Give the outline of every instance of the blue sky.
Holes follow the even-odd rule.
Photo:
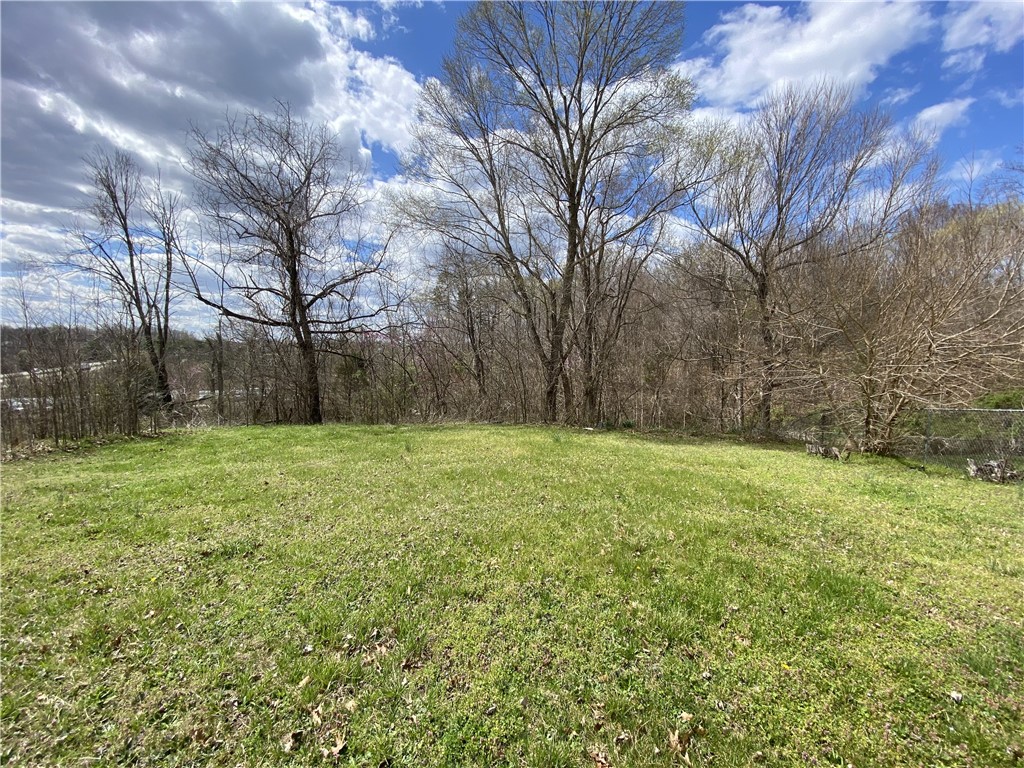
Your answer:
[[[86,194],[83,158],[96,148],[120,147],[133,151],[150,173],[159,170],[166,185],[187,190],[189,181],[181,163],[189,123],[209,130],[231,110],[272,109],[275,98],[288,101],[304,117],[329,122],[352,152],[372,155],[377,185],[395,184],[396,158],[408,145],[418,91],[424,79],[439,74],[441,58],[454,42],[457,19],[469,6],[462,3],[331,3],[315,0],[304,3],[115,2],[0,3],[3,237],[0,241],[0,299],[5,321],[15,319],[14,294],[26,289],[35,307],[58,309],[76,288],[72,277],[46,267],[69,248],[64,232],[78,215]],[[691,2],[686,6],[687,30],[678,65],[698,85],[698,114],[743,115],[773,85],[831,76],[852,86],[864,105],[883,105],[900,124],[929,131],[944,162],[944,174],[951,183],[959,183],[969,162],[979,179],[1020,155],[1024,127],[1024,2],[894,2],[849,0],[845,2]]]
[[[961,177],[968,162],[982,175],[1018,154],[1024,135],[1024,2],[889,2],[849,0],[841,3],[689,2],[682,62],[702,62],[704,66],[689,70],[702,93],[698,107],[737,110],[749,109],[767,84],[795,77],[830,75],[853,82],[865,105],[880,105],[902,124],[915,124],[934,133],[950,180]],[[468,3],[428,3],[415,6],[394,6],[388,11],[368,5],[353,5],[370,18],[379,17],[379,34],[363,44],[367,51],[396,59],[419,80],[439,74],[440,59],[455,41],[455,22]],[[380,173],[389,173],[391,158],[378,151]]]

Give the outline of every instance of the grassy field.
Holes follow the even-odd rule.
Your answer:
[[[542,428],[384,428],[335,426],[228,429],[186,433],[5,465],[2,471],[2,761],[12,765],[668,766],[683,765],[996,766],[1024,761],[1024,497],[1020,488],[998,487],[857,456],[843,465],[783,449]]]

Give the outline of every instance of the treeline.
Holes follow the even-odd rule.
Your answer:
[[[347,155],[326,126],[305,123],[283,102],[274,112],[234,115],[212,133],[193,130],[187,164],[196,188],[188,198],[164,191],[123,151],[89,158],[94,197],[68,263],[108,287],[118,307],[117,320],[85,339],[75,323],[36,334],[35,348],[17,355],[24,375],[4,378],[4,440],[75,437],[114,430],[130,434],[165,423],[478,420],[662,427],[775,435],[827,429],[872,452],[894,451],[908,415],[921,406],[964,404],[1024,382],[1024,224],[1019,173],[1008,167],[996,182],[951,201],[938,181],[937,162],[926,138],[897,127],[882,110],[859,108],[852,92],[833,83],[776,89],[740,121],[716,122],[692,118],[693,85],[673,68],[683,30],[681,4],[485,4],[466,12],[442,78],[425,83],[401,183],[374,197],[365,165]],[[219,325],[202,340],[177,332],[176,298],[185,295],[214,312]]]
[[[919,217],[908,217],[890,239],[850,260],[819,260],[794,271],[776,288],[782,298],[772,326],[775,337],[773,433],[794,436],[823,429],[847,436],[865,450],[892,451],[908,416],[921,406],[982,404],[1023,381],[1020,266],[1014,284],[1006,272],[1020,256],[1020,209],[1004,202],[982,206],[935,205]],[[136,331],[128,327],[3,328],[3,430],[5,451],[46,438],[61,442],[110,433],[136,434],[171,425],[283,423],[303,421],[303,394],[296,382],[303,363],[291,340],[247,323],[225,320],[203,339],[180,331],[170,334],[166,359],[172,401],[163,404]],[[732,262],[703,243],[645,268],[621,313],[621,331],[604,338],[603,368],[595,390],[581,348],[573,340],[559,381],[560,420],[570,424],[648,428],[682,428],[700,433],[762,433],[764,352],[758,297]],[[530,350],[529,330],[502,280],[448,261],[409,307],[416,315],[379,332],[323,337],[316,348],[323,418],[330,421],[385,422],[460,420],[534,422],[546,419],[545,369]],[[580,323],[570,311],[573,335]]]

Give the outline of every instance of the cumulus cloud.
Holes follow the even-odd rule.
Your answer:
[[[925,4],[896,2],[874,3],[869,15],[859,3],[810,2],[797,6],[747,4],[724,14],[721,21],[706,33],[703,41],[723,53],[714,57],[690,60],[681,64],[681,70],[693,78],[705,100],[714,105],[740,107],[750,106],[772,86],[828,77],[859,89],[873,81],[879,70],[895,55],[923,39],[934,23]]]
[[[304,4],[191,2],[51,3],[3,3],[0,7],[2,87],[2,130],[3,266],[60,259],[62,231],[84,200],[85,157],[97,148],[130,150],[149,174],[159,169],[166,187],[184,190],[190,182],[182,164],[190,125],[209,132],[229,113],[251,109],[269,111],[277,100],[286,101],[297,115],[331,124],[348,150],[367,158],[374,147],[397,153],[406,147],[419,87],[414,76],[393,59],[376,57],[359,46],[376,35],[371,6],[355,10],[316,0]]]
[[[914,126],[925,133],[931,135],[936,142],[948,128],[968,123],[967,112],[976,99],[968,97],[948,101],[933,105],[921,110],[914,119]]]

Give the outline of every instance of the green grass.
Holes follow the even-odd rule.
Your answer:
[[[1024,502],[1021,490],[914,471],[893,462],[858,457],[843,465],[784,449],[538,428],[383,428],[336,426],[228,429],[183,433],[2,467],[2,756],[11,765],[669,766],[674,765],[1011,766],[1024,750]]]

